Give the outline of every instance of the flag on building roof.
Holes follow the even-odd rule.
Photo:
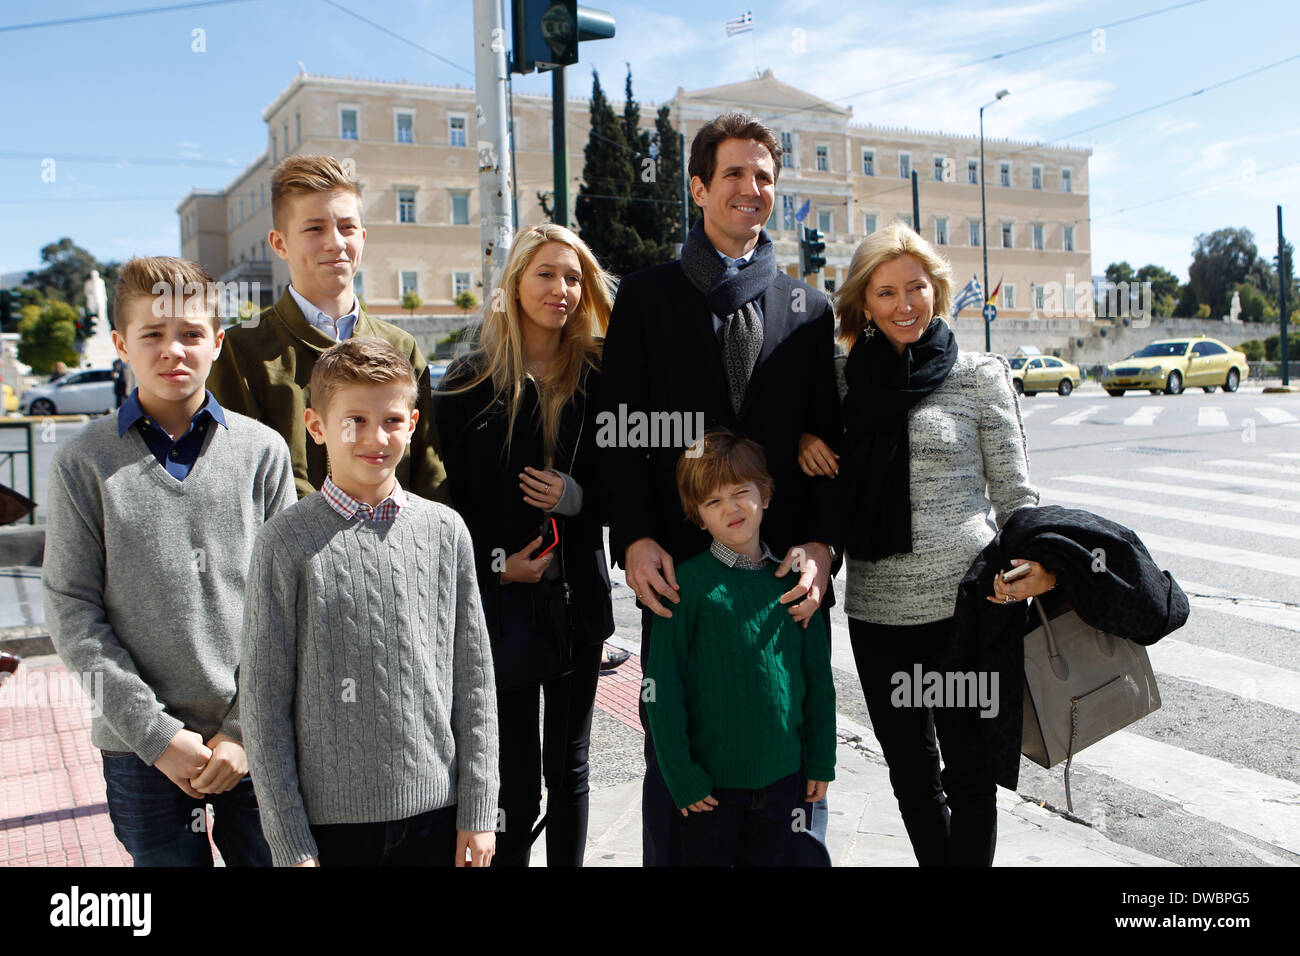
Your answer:
[[[982,289],[977,277],[973,276],[971,281],[963,288],[954,301],[952,308],[952,316],[954,320],[964,306],[982,303],[983,298]]]
[[[987,298],[985,304],[994,305],[996,304],[996,299],[1001,287],[1003,277],[1000,276],[998,283]]]
[[[738,34],[752,31],[754,27],[753,15],[751,11],[746,11],[741,17],[726,21],[725,27],[727,37],[731,37]]]
[[[805,200],[804,204],[799,209],[795,217],[799,223],[803,223],[810,210],[810,200]]]

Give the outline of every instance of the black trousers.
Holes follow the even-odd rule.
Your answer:
[[[589,810],[589,770],[588,757],[596,687],[603,643],[575,648],[572,671],[567,675],[498,693],[500,784],[498,805],[504,815],[504,828],[498,832],[493,867],[527,866],[531,850],[531,832],[539,815],[541,803],[541,779],[545,777],[547,800],[545,831],[548,866],[581,866],[585,855]],[[538,735],[539,687],[545,703],[540,744]]]
[[[871,720],[888,765],[891,784],[918,863],[922,866],[992,866],[996,840],[996,783],[980,737],[980,711],[973,707],[950,707],[894,706],[895,674],[913,675],[917,663],[926,673],[954,667],[949,645],[953,624],[952,618],[916,626],[893,626],[848,619],[855,660]],[[940,747],[944,766],[940,771]]]

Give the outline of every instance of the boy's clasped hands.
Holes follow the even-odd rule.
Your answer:
[[[829,783],[825,781],[807,780],[806,785],[806,791],[805,802],[817,802],[825,798],[828,790]],[[710,812],[718,805],[718,801],[710,794],[702,800],[680,809],[680,813],[685,817],[690,816],[688,812]]]
[[[247,758],[243,746],[228,735],[218,733],[205,743],[199,734],[182,728],[171,739],[166,749],[154,766],[190,797],[197,798],[227,792],[239,783],[248,772]]]

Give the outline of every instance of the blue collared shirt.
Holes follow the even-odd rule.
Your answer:
[[[145,412],[139,401],[137,387],[123,403],[118,412],[119,437],[123,437],[130,428],[135,426],[160,465],[178,481],[186,478],[196,462],[209,430],[215,424],[228,428],[223,411],[211,392],[205,390],[206,402],[192,417],[187,431],[174,441],[166,431]]]
[[[323,332],[326,336],[339,342],[345,341],[352,336],[358,317],[358,306],[354,296],[353,310],[335,320],[307,300],[290,284],[289,292],[299,307],[305,319],[314,327]]]

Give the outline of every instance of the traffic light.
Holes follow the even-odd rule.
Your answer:
[[[615,36],[615,19],[605,11],[579,6],[575,0],[512,0],[513,57],[510,71],[526,74],[538,69],[549,69],[578,63],[578,44],[582,41],[609,38]]]
[[[823,233],[810,227],[804,227],[801,243],[801,254],[802,274],[807,275],[821,272],[826,264],[824,253],[826,246]]]
[[[17,296],[9,290],[0,290],[0,328],[7,332],[16,331],[21,315],[21,304]]]

